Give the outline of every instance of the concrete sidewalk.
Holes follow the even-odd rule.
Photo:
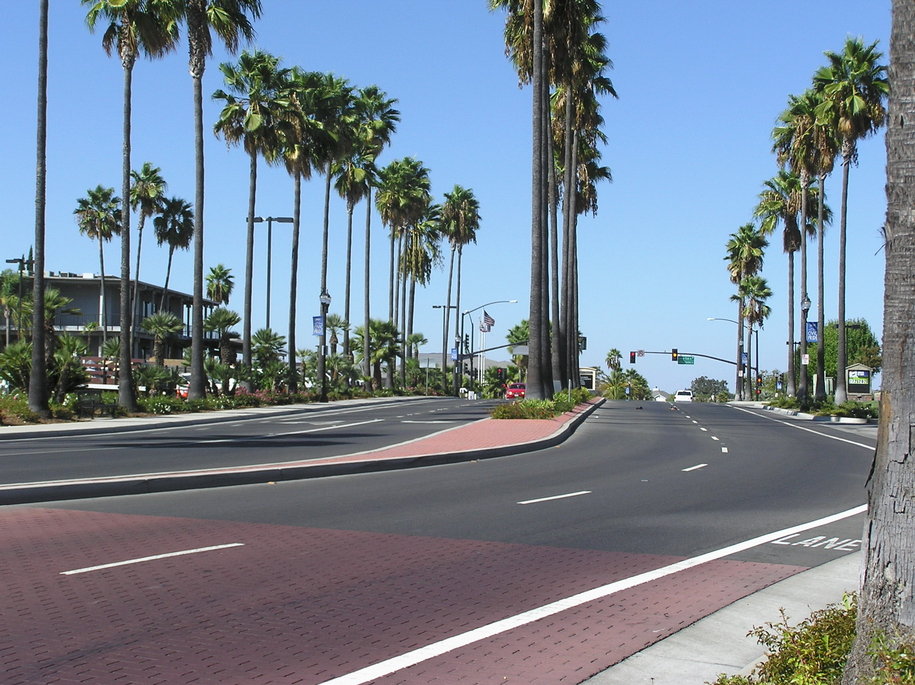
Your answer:
[[[719,674],[748,675],[765,656],[764,648],[746,634],[754,628],[781,621],[780,611],[784,609],[790,625],[798,624],[813,612],[841,602],[844,594],[857,590],[859,570],[863,553],[859,551],[790,577],[736,602],[634,655],[586,681],[590,685],[701,685],[715,680]]]

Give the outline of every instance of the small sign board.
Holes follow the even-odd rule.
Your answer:
[[[679,355],[677,361],[679,365],[694,365],[695,361],[694,356]]]

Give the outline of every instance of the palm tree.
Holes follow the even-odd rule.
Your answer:
[[[353,143],[354,127],[353,89],[345,79],[335,77],[331,74],[324,74],[322,79],[321,96],[325,103],[322,112],[321,124],[330,137],[328,145],[322,146],[320,157],[315,157],[312,164],[321,169],[325,177],[324,210],[323,217],[320,284],[320,294],[322,298],[328,295],[327,286],[327,271],[329,232],[330,200],[333,172],[333,164],[347,155]],[[322,327],[318,360],[318,377],[324,387],[325,370],[326,328]],[[326,398],[322,391],[322,400]]]
[[[318,72],[305,72],[295,66],[288,74],[289,122],[280,131],[283,160],[288,173],[293,177],[294,187],[293,224],[291,254],[288,345],[289,349],[287,384],[290,392],[296,392],[298,380],[295,337],[297,298],[297,283],[301,204],[301,180],[311,178],[316,151],[332,144],[330,137],[324,130],[319,115],[323,102],[317,92],[322,79]]]
[[[752,275],[744,278],[738,286],[738,293],[731,297],[732,301],[745,303],[743,313],[749,332],[747,352],[748,360],[747,368],[748,372],[753,368],[752,345],[752,338],[754,326],[756,326],[757,336],[765,320],[771,314],[771,308],[766,304],[766,300],[773,294],[765,279],[757,275]],[[756,363],[758,368],[759,362],[757,358]]]
[[[202,82],[207,57],[212,54],[213,34],[224,43],[229,52],[234,53],[237,49],[240,37],[249,40],[255,35],[251,20],[259,17],[261,12],[261,0],[183,0],[189,47],[189,68],[193,85],[195,144],[194,250],[191,367],[188,398],[195,399],[205,397],[205,382],[203,336],[203,317],[204,173],[203,109]]]
[[[188,202],[180,198],[174,197],[163,200],[161,214],[154,219],[154,228],[158,246],[168,244],[168,254],[167,269],[163,292],[158,309],[165,310],[173,256],[175,249],[188,249],[193,238],[194,230],[194,220],[192,208]]]
[[[329,334],[329,351],[331,355],[337,355],[337,346],[340,342],[341,338],[349,328],[349,322],[338,314],[328,314],[325,321],[325,327]]]
[[[508,9],[505,32],[506,45],[518,72],[520,83],[532,83],[532,185],[529,344],[530,349],[527,388],[527,397],[534,399],[550,398],[552,394],[552,366],[549,333],[548,276],[548,255],[546,200],[548,175],[547,170],[548,70],[544,24],[544,0],[490,0],[490,8],[502,7]]]
[[[915,473],[912,468],[911,443],[911,418],[915,409],[911,336],[913,324],[911,276],[915,271],[911,247],[915,242],[915,227],[911,210],[914,203],[911,170],[915,147],[911,123],[915,120],[915,55],[911,38],[915,33],[915,5],[897,0],[892,3],[889,77],[892,84],[886,140],[887,162],[887,182],[886,265],[884,277],[884,364],[880,422],[876,451],[867,484],[868,514],[863,528],[866,532],[855,636],[842,682],[847,684],[880,681],[873,645],[879,640],[882,653],[907,654],[913,638],[915,609],[913,558],[906,551],[915,548],[915,527],[912,522],[911,495]]]
[[[456,184],[450,193],[446,193],[441,215],[442,231],[450,243],[451,253],[448,274],[448,285],[445,305],[451,306],[451,288],[455,257],[457,253],[457,287],[455,309],[455,334],[459,336],[461,311],[460,295],[461,291],[461,259],[463,246],[476,241],[476,233],[480,225],[479,203],[471,189],[466,189]],[[446,357],[448,337],[448,318],[446,315],[443,334],[442,369],[446,369]],[[455,383],[454,392],[457,395],[457,374],[454,376]]]
[[[441,207],[430,201],[420,220],[410,227],[404,236],[401,269],[405,295],[402,311],[402,324],[401,329],[405,338],[410,336],[413,331],[415,293],[417,284],[424,286],[429,283],[434,266],[441,262],[440,240],[441,236],[440,221]],[[405,346],[403,351],[404,359],[401,368],[401,382],[405,380],[405,361],[410,355],[411,349]],[[409,295],[405,294],[409,283]]]
[[[160,57],[176,47],[178,39],[178,22],[181,12],[181,4],[175,0],[156,2],[117,0],[82,0],[82,4],[91,6],[86,19],[91,31],[101,19],[109,24],[103,36],[102,45],[109,56],[116,50],[123,68],[122,193],[125,203],[130,201],[132,76],[137,57],[142,53],[152,57]],[[122,219],[121,244],[120,336],[121,344],[120,366],[129,369],[131,364],[132,318],[130,290],[130,211],[125,211]],[[130,411],[137,410],[136,395],[131,373],[123,373],[119,383],[119,403]]]
[[[782,160],[789,161],[796,173],[799,166],[809,167],[808,173],[816,174],[818,181],[817,206],[817,295],[818,325],[816,386],[814,396],[816,403],[825,400],[825,371],[823,366],[825,321],[824,298],[824,236],[826,223],[831,222],[831,212],[825,205],[825,177],[832,172],[834,160],[837,153],[837,143],[833,133],[825,122],[816,116],[816,110],[821,101],[820,94],[811,89],[799,96],[789,96],[788,108],[779,116],[779,123],[773,131],[774,149]],[[802,253],[802,271],[804,271],[805,257]]]
[[[34,308],[32,322],[33,329],[40,330],[44,315],[44,293],[46,195],[47,171],[47,108],[48,30],[49,0],[39,0],[38,55],[36,137],[36,184],[35,205],[33,301],[37,303]],[[47,369],[43,352],[44,340],[42,331],[33,340],[31,355],[31,370],[28,383],[28,408],[43,418],[50,417]]]
[[[738,286],[746,277],[756,274],[762,267],[764,255],[764,250],[768,243],[761,231],[757,231],[753,224],[745,224],[732,234],[726,245],[726,259],[728,263],[727,267],[730,274],[731,281]],[[735,393],[739,399],[743,399],[744,393],[744,379],[741,375],[743,369],[744,341],[743,337],[745,304],[744,299],[741,295],[738,299],[737,373],[735,384]],[[789,394],[793,394],[793,381],[791,381],[792,388]]]
[[[621,367],[622,353],[616,348],[612,348],[608,353],[605,360],[608,368],[612,371],[620,371]]]
[[[353,154],[366,171],[366,189],[365,195],[366,205],[364,259],[364,326],[368,329],[370,321],[370,268],[371,240],[370,235],[372,208],[371,195],[373,186],[377,186],[378,180],[376,161],[384,147],[389,144],[400,118],[400,112],[394,108],[397,100],[389,97],[376,86],[370,86],[359,91],[354,103],[355,115],[358,129],[356,133]],[[364,350],[363,375],[367,377],[371,373],[366,336]]]
[[[795,310],[794,306],[795,288],[795,270],[794,253],[800,248],[802,240],[798,217],[801,207],[801,185],[798,176],[791,172],[783,169],[774,177],[764,182],[764,189],[759,196],[759,202],[753,214],[761,220],[760,233],[766,237],[774,232],[780,223],[783,227],[783,248],[788,257],[788,351],[788,355],[786,391],[788,396],[794,396],[796,392],[795,379],[796,375],[794,342],[795,338]],[[738,285],[744,276],[754,274],[756,270],[742,274],[736,281],[732,270],[732,281]],[[808,231],[813,226],[808,222]]]
[[[218,264],[214,267],[211,267],[206,279],[207,283],[207,297],[219,304],[228,304],[234,285],[234,277],[231,273],[231,269],[227,268],[222,264]]]
[[[163,311],[159,311],[145,318],[141,323],[141,327],[154,336],[154,343],[153,352],[157,366],[164,366],[165,348],[165,344],[170,336],[182,330],[183,325],[180,319],[174,313]]]
[[[238,334],[230,330],[242,320],[237,313],[224,307],[218,307],[209,314],[204,323],[206,332],[216,332],[219,342],[220,362],[227,366],[235,363],[235,356],[231,349],[230,340],[238,336]]]
[[[772,134],[774,142],[773,149],[777,154],[779,163],[788,167],[798,180],[800,200],[800,226],[812,226],[812,222],[808,222],[810,188],[811,180],[817,170],[819,153],[817,120],[815,110],[817,102],[812,92],[808,91],[802,97],[789,96],[789,108],[779,116],[779,122]],[[807,232],[805,231],[800,240],[800,299],[803,312],[805,306],[809,309],[809,299],[807,289]],[[808,394],[807,381],[807,368],[802,367],[798,389],[798,396],[805,402]],[[807,351],[806,321],[804,321],[800,344],[800,353],[803,358]]]
[[[279,68],[280,59],[257,49],[253,54],[243,50],[236,65],[225,63],[219,65],[229,92],[220,89],[214,92],[213,98],[226,102],[213,129],[217,136],[221,134],[229,145],[241,143],[249,157],[249,189],[246,242],[245,281],[243,316],[243,362],[249,368],[252,362],[251,329],[254,227],[257,181],[257,159],[260,154],[271,164],[279,158],[281,147],[280,129],[286,107],[283,99],[287,94],[289,70]]]
[[[137,252],[131,308],[132,318],[137,312],[137,307],[142,239],[146,220],[160,212],[164,195],[167,185],[161,175],[161,170],[149,162],[145,162],[139,171],[132,171],[133,184],[130,190],[130,200],[131,208],[138,213]],[[133,346],[131,337],[131,350]]]
[[[103,345],[107,337],[108,322],[105,301],[104,243],[111,240],[113,236],[121,232],[122,219],[121,200],[116,196],[113,188],[106,188],[100,185],[93,189],[89,189],[85,198],[79,198],[74,212],[80,232],[92,239],[97,240],[99,245],[100,279],[99,321],[102,330]]]
[[[357,349],[365,349],[364,338],[369,337],[368,349],[371,351],[369,360],[372,370],[371,374],[373,389],[377,390],[382,387],[381,364],[385,362],[390,363],[399,354],[400,342],[397,329],[392,322],[372,319],[368,332],[368,336],[366,336],[364,327],[357,327],[354,332],[354,337],[357,342]]]
[[[409,228],[421,221],[431,202],[429,172],[418,160],[408,157],[393,162],[379,172],[379,186],[376,196],[375,202],[383,223],[390,228],[389,322],[395,324],[394,310],[395,294],[398,290],[399,281],[395,282],[395,275],[402,273],[395,264],[395,247],[397,240],[402,239]],[[393,385],[393,360],[388,367],[388,384]]]
[[[846,234],[848,180],[850,165],[857,156],[857,142],[878,130],[883,125],[886,115],[885,103],[889,90],[886,66],[879,63],[883,56],[876,48],[877,42],[865,46],[859,38],[847,38],[842,54],[825,52],[829,64],[816,72],[813,78],[814,87],[821,95],[822,99],[816,110],[817,117],[829,124],[839,141],[843,172],[840,217],[838,281],[838,362],[835,401],[840,404],[847,400],[845,376],[846,356],[845,310]]]

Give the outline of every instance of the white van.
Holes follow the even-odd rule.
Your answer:
[[[674,398],[674,402],[689,402],[693,401],[693,395],[691,390],[680,390],[676,392]]]

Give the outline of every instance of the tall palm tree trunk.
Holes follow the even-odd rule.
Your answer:
[[[744,374],[743,370],[744,342],[744,302],[742,298],[738,300],[737,355],[738,363],[736,371],[735,388],[735,394],[738,401],[744,400]]]
[[[174,250],[174,249],[171,245],[168,252],[166,277],[164,283],[162,296],[160,302],[159,311],[166,311],[166,306],[169,302],[168,297],[168,290],[170,279],[170,275]]]
[[[395,312],[394,308],[395,302],[395,262],[396,236],[393,226],[391,230],[390,242],[389,271],[388,319],[390,323],[395,323]]]
[[[817,308],[818,312],[817,327],[817,364],[814,397],[815,401],[819,403],[826,399],[825,381],[825,344],[824,340],[825,324],[824,297],[824,208],[825,174],[819,174],[818,215],[817,228],[818,234],[817,257]]]
[[[345,324],[343,332],[343,354],[348,357],[350,353],[349,330],[351,321],[350,316],[351,288],[352,254],[352,242],[354,206],[351,202],[347,202],[347,212],[348,216],[346,250],[345,274],[344,317]]]
[[[565,263],[560,268],[560,257],[558,208],[556,166],[553,162],[553,135],[546,135],[549,150],[548,158],[548,202],[550,210],[550,229],[551,289],[553,296],[551,303],[551,345],[553,352],[551,356],[553,376],[562,379],[566,378],[563,334],[567,325],[566,319],[568,312],[562,307],[563,301],[561,295],[560,280],[566,276]],[[563,177],[563,258],[565,258],[566,198],[565,190],[568,185],[566,178],[568,170],[566,166],[566,173]],[[564,167],[568,162],[568,148],[564,152]]]
[[[868,481],[868,512],[862,549],[866,552],[860,575],[861,579],[855,637],[842,682],[848,685],[873,681],[878,662],[873,653],[876,641],[889,653],[902,649],[908,655],[915,637],[915,568],[912,551],[915,546],[915,509],[911,506],[915,475],[912,460],[912,416],[915,409],[915,347],[910,343],[913,326],[913,290],[912,275],[915,271],[915,224],[911,210],[915,200],[911,179],[915,161],[915,131],[910,124],[915,118],[915,7],[913,3],[894,0],[889,79],[892,84],[886,140],[887,162],[887,200],[884,290],[883,385],[877,447]]]
[[[45,357],[45,324],[44,290],[46,195],[47,169],[46,147],[47,137],[47,83],[48,61],[48,0],[40,0],[39,6],[37,107],[36,182],[33,266],[32,357],[31,372],[29,378],[28,403],[30,410],[45,418],[50,415],[48,403],[49,395]],[[19,326],[21,336],[21,320]]]
[[[133,58],[124,61],[122,188],[123,208],[120,238],[121,242],[120,286],[119,301],[120,315],[118,395],[118,404],[129,412],[133,412],[138,409],[131,365],[132,353],[132,321],[130,275],[130,211],[131,131],[132,81]]]
[[[837,290],[838,306],[837,358],[835,395],[835,402],[838,406],[847,401],[846,376],[845,368],[847,363],[845,314],[846,276],[846,243],[847,207],[849,172],[852,156],[851,144],[846,141],[843,145],[843,160],[841,210],[839,242],[838,286]]]
[[[544,384],[544,357],[543,342],[546,332],[543,327],[542,312],[544,243],[543,226],[543,113],[544,109],[542,24],[543,18],[542,0],[533,0],[533,46],[532,123],[532,197],[531,242],[530,298],[529,307],[529,362],[527,388],[527,396],[532,399],[544,399],[550,396]]]
[[[296,353],[296,341],[295,337],[296,321],[297,279],[300,226],[301,188],[301,173],[297,170],[294,176],[294,199],[291,256],[290,290],[289,301],[288,332],[287,342],[288,346],[288,370],[287,385],[289,392],[294,393],[298,392],[298,379]]]
[[[99,321],[102,332],[102,346],[107,340],[107,329],[108,325],[106,304],[105,299],[105,280],[104,257],[103,247],[104,241],[101,235],[98,236],[99,250],[100,272],[100,286],[99,309]]]
[[[445,372],[447,368],[447,353],[450,313],[452,285],[456,247],[452,245],[448,271],[448,278],[445,303],[443,313],[442,347],[441,356],[441,362],[443,389],[446,394],[449,383]]]
[[[242,348],[243,364],[247,372],[251,370],[252,363],[252,311],[253,277],[254,231],[254,220],[256,208],[257,168],[257,153],[252,151],[249,155],[249,185],[248,208],[246,232],[245,275],[243,313],[243,329]],[[243,384],[247,390],[251,390],[250,381],[245,380]]]
[[[138,298],[140,267],[141,261],[142,237],[145,226],[145,216],[141,212],[138,222],[138,233],[136,262],[133,278],[133,285],[131,291],[131,302],[130,306],[131,310],[130,346],[133,350],[133,343],[135,336],[135,322],[139,319],[138,304]]]
[[[457,278],[455,304],[454,338],[457,340],[456,348],[458,361],[455,362],[455,368],[453,390],[453,395],[458,396],[463,373],[462,355],[463,337],[461,327],[462,316],[461,313],[461,289],[462,267],[462,245],[459,244],[457,248]]]
[[[321,262],[321,277],[320,282],[322,295],[327,292],[327,272],[329,225],[330,197],[332,176],[329,162],[325,174],[325,188]],[[325,402],[327,398],[324,392],[326,385],[326,348],[327,344],[326,321],[326,316],[321,329],[320,348],[317,363],[317,369],[318,381],[322,390],[321,400]],[[325,309],[322,304],[322,316]]]
[[[188,399],[202,399],[205,395],[205,375],[203,355],[203,303],[204,199],[204,187],[205,181],[202,79],[206,57],[199,53],[192,61],[192,73],[194,108],[195,150],[195,186],[193,284],[191,330],[191,376],[189,380]]]
[[[787,310],[788,320],[788,354],[787,367],[786,394],[790,397],[796,396],[796,388],[795,381],[796,373],[794,340],[795,336],[795,313],[794,315],[795,280],[794,251],[788,252],[788,306]]]
[[[366,203],[365,239],[364,252],[364,313],[363,358],[363,376],[367,378],[372,374],[371,361],[370,336],[370,280],[371,246],[370,232],[371,218],[371,186],[367,191]]]
[[[800,258],[801,263],[800,272],[800,297],[802,317],[800,324],[800,366],[798,396],[802,403],[806,403],[808,399],[808,367],[803,361],[807,353],[806,314],[803,307],[804,300],[809,301],[807,290],[807,246],[808,200],[810,180],[807,170],[801,170],[800,176],[801,194]]]
[[[569,314],[566,318],[562,349],[565,356],[564,369],[573,388],[578,386],[579,381],[577,372],[579,359],[578,350],[578,318],[576,300],[577,288],[577,189],[578,143],[578,132],[573,130],[571,144],[568,208],[568,230],[564,238],[564,261],[567,265],[568,276],[564,281],[562,297]]]

